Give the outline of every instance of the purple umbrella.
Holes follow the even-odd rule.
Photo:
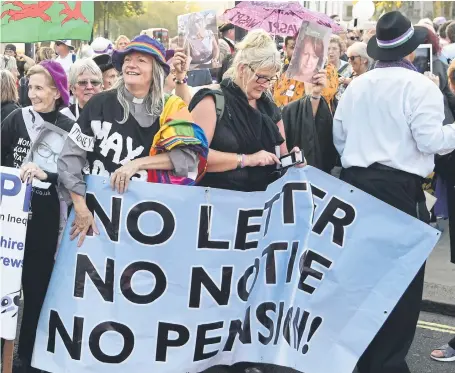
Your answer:
[[[303,7],[297,2],[244,1],[233,8],[225,11],[223,15],[223,19],[241,28],[248,30],[263,29],[273,35],[288,35],[293,36],[297,34],[303,21],[313,22],[321,24],[332,29],[333,33],[343,32],[343,28],[325,14],[307,9]]]

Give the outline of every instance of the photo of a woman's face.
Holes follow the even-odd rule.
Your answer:
[[[303,44],[302,51],[300,58],[300,73],[304,76],[308,76],[313,75],[317,72],[318,68],[318,64],[320,59],[316,53],[311,39],[305,39]]]
[[[54,132],[49,131],[40,142],[37,147],[33,153],[33,157],[32,161],[38,165],[41,169],[46,171],[56,173],[57,171],[57,160],[60,153],[63,147],[64,143],[64,138],[60,135]]]

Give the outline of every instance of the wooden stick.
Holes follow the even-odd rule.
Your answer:
[[[4,344],[3,350],[3,354],[2,365],[3,363],[2,373],[12,373],[13,361],[14,345],[14,341],[12,340],[6,340]]]

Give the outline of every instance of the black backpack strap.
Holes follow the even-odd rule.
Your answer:
[[[223,116],[225,111],[225,98],[223,93],[221,89],[213,89],[215,90],[207,89],[202,89],[195,94],[192,99],[188,107],[188,108],[191,113],[197,105],[204,97],[209,96],[213,97],[215,104],[217,124]]]
[[[225,100],[223,92],[220,90],[214,90],[215,96],[214,94],[216,112],[217,118],[217,123],[220,121],[224,114],[225,106]]]

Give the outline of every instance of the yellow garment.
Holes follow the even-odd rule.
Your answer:
[[[166,97],[165,102],[164,108],[162,113],[160,116],[160,127],[164,125],[171,116],[173,116],[180,111],[184,112],[184,117],[179,116],[172,119],[185,119],[189,121],[189,122],[193,122],[191,115],[187,109],[188,108],[184,101],[178,96],[174,95],[170,95]]]
[[[274,89],[274,100],[278,107],[282,107],[305,96],[305,83],[288,78],[284,72],[275,84]],[[327,82],[327,87],[323,89],[321,93],[322,95],[328,103],[330,108],[332,109],[334,100],[339,86],[337,69],[333,65],[329,64],[326,68]],[[287,93],[291,86],[294,86],[292,98]]]
[[[168,124],[172,121],[183,121],[189,124],[193,123],[192,117],[185,102],[179,97],[175,95],[171,95],[166,98],[164,108],[159,120],[160,128],[154,137],[153,144],[150,151],[150,155],[153,155],[157,153],[155,146],[164,139],[172,138],[176,137],[175,126]],[[190,137],[193,134],[191,126],[185,130],[185,126],[180,126],[181,135]],[[184,143],[181,142],[174,145],[181,145]]]

